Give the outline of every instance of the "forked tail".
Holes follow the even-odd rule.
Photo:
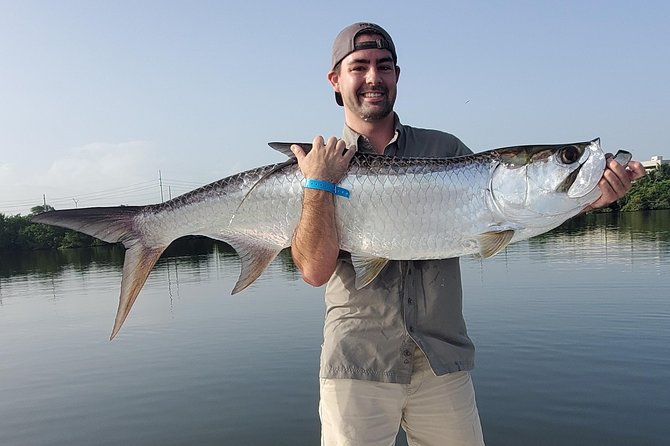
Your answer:
[[[130,311],[151,270],[160,256],[170,243],[158,246],[147,246],[142,234],[136,227],[135,218],[143,208],[138,206],[108,207],[75,209],[46,212],[32,217],[32,222],[47,224],[62,227],[84,233],[110,243],[122,242],[126,249],[123,270],[119,304],[110,340],[114,338],[119,331]]]

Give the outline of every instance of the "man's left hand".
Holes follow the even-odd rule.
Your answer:
[[[624,167],[614,159],[611,154],[608,154],[606,168],[598,185],[601,191],[601,195],[599,199],[584,210],[591,210],[605,207],[625,196],[632,186],[632,182],[646,175],[646,171],[640,162],[632,160]]]

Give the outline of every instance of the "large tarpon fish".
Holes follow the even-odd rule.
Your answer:
[[[340,185],[351,192],[349,198],[335,196],[337,225],[341,249],[350,252],[357,275],[356,286],[360,288],[371,282],[390,260],[440,259],[473,254],[490,257],[514,242],[549,231],[580,212],[601,195],[597,185],[605,168],[606,159],[598,139],[588,142],[570,144],[509,147],[448,159],[400,158],[357,153]],[[108,242],[121,242],[126,248],[119,305],[111,337],[118,333],[151,270],[165,249],[176,239],[190,235],[199,235],[226,242],[236,250],[241,259],[241,273],[232,293],[239,292],[255,281],[282,249],[289,247],[301,213],[303,176],[286,143],[270,143],[273,147],[289,155],[288,161],[239,173],[194,190],[164,203],[144,206],[84,208],[46,212],[33,217],[33,221],[76,230]],[[623,165],[630,160],[630,153],[618,154]],[[307,150],[312,145],[302,144]]]

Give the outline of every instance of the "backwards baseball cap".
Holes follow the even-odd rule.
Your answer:
[[[343,29],[337,36],[333,44],[331,69],[333,69],[346,57],[355,51],[359,50],[376,48],[381,49],[386,49],[391,53],[394,63],[397,64],[397,56],[394,44],[390,35],[379,25],[372,23],[359,22],[351,25]],[[356,43],[356,37],[362,34],[373,34],[377,37],[373,40]],[[336,101],[341,107],[343,104],[340,93],[335,92]]]

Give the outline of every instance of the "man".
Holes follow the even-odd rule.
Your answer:
[[[452,157],[472,153],[461,141],[450,134],[402,125],[393,110],[400,71],[394,44],[389,34],[379,26],[371,23],[356,23],[341,31],[334,41],[331,70],[327,76],[339,105],[344,107],[345,125],[342,139],[316,137],[308,155],[298,146],[292,147],[305,178],[318,181],[304,189],[302,214],[292,242],[292,255],[306,282],[316,286],[326,283],[326,314],[320,373],[322,445],[393,445],[400,425],[405,429],[410,445],[483,445],[483,438],[469,371],[474,367],[474,347],[468,336],[462,312],[462,291],[458,258],[423,261],[393,261],[367,286],[359,290],[354,287],[355,275],[349,254],[340,252],[335,217],[335,196],[323,183],[337,184],[345,174],[356,150],[396,156]],[[641,167],[634,163],[629,171],[611,161],[600,185],[602,196],[594,206],[607,205],[626,193]]]

